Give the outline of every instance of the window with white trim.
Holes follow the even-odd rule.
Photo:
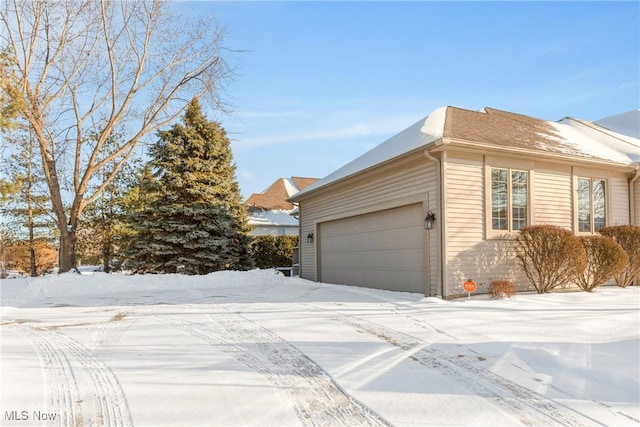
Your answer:
[[[506,168],[491,168],[491,227],[493,231],[502,231],[509,232],[519,230],[528,225],[529,172],[520,170],[514,170]]]
[[[606,225],[606,181],[601,179],[596,179],[580,177],[577,180],[577,206],[578,232],[595,232]]]

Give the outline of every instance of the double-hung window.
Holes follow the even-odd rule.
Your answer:
[[[577,206],[578,228],[578,232],[595,232],[606,225],[606,181],[601,179],[596,179],[579,177],[577,180]]]
[[[506,168],[491,168],[491,225],[492,231],[500,231],[509,232],[519,230],[528,225],[529,172],[525,171]]]

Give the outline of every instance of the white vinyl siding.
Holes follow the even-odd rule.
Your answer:
[[[446,204],[447,252],[450,260],[461,252],[466,251],[476,243],[483,240],[483,213],[484,207],[483,184],[483,161],[481,157],[474,159],[461,159],[449,157],[445,165],[446,184],[447,186],[445,190],[447,205]]]
[[[507,279],[515,282],[519,289],[529,289],[530,285],[522,273],[515,255],[512,238],[515,233],[511,208],[507,216],[509,230],[492,230],[492,170],[499,169],[505,170],[508,177],[509,187],[514,173],[526,177],[526,200],[522,203],[526,218],[526,225],[533,223],[533,209],[537,185],[533,162],[513,159],[457,153],[448,153],[445,169],[446,219],[446,246],[447,262],[445,275],[446,279],[444,295],[449,297],[464,294],[461,287],[465,279],[473,279],[478,285],[478,293],[488,292],[490,283],[495,280]],[[563,178],[567,188],[564,194],[568,212],[568,224],[570,224],[571,175],[567,174]],[[513,192],[510,188],[508,192],[509,205],[513,205]]]
[[[612,174],[608,180],[609,202],[609,209],[607,213],[608,219],[607,225],[613,225],[630,224],[630,199],[628,179],[625,175],[619,174]]]
[[[483,156],[456,155],[448,154],[444,169],[445,178],[446,216],[446,252],[447,258],[444,297],[453,296],[462,294],[461,285],[467,279],[472,279],[478,283],[480,293],[485,279],[489,264],[496,265],[493,261],[495,255],[493,249],[487,246],[484,237],[485,200],[484,191],[484,161]]]
[[[535,219],[533,223],[540,224],[550,224],[569,229],[572,229],[572,182],[571,169],[568,167],[561,169],[545,168],[535,169],[535,189],[532,202],[534,206],[533,210]]]

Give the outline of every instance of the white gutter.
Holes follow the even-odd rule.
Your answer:
[[[438,252],[439,278],[440,282],[439,291],[440,295],[435,295],[444,298],[444,262],[443,257],[445,253],[444,248],[444,233],[445,229],[443,197],[443,173],[441,161],[430,154],[428,149],[425,149],[423,153],[428,160],[435,162],[437,169],[437,175],[436,190],[438,202],[436,225],[438,224]],[[429,293],[431,294],[431,284],[429,281]]]
[[[640,178],[640,163],[636,168],[635,172],[635,176],[630,180],[629,185],[630,209],[630,223],[634,225],[639,225],[635,223],[640,219],[636,219],[635,210],[636,209],[635,202],[635,185],[636,181]]]

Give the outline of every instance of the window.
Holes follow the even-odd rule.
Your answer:
[[[491,168],[491,206],[492,230],[514,231],[519,230],[528,225],[528,172],[508,169]]]
[[[597,179],[585,178],[578,178],[577,192],[578,228],[578,232],[592,232],[597,231],[606,225],[606,195],[605,191],[606,185],[606,181]]]

